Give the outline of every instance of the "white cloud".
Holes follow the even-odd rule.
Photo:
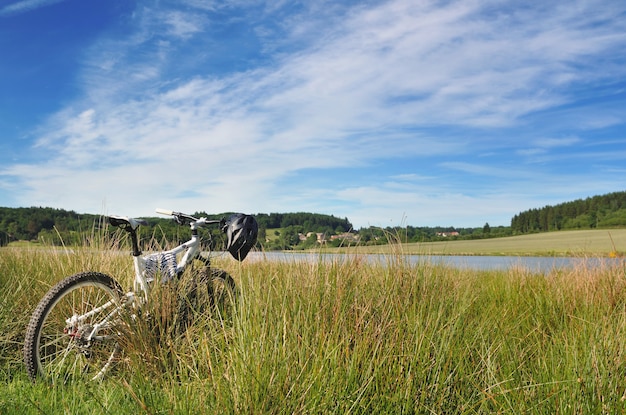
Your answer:
[[[0,10],[0,16],[6,16],[16,14],[23,13],[34,10],[39,8],[44,7],[65,1],[66,0],[23,0],[1,7]]]
[[[426,193],[423,188],[416,192],[414,188],[386,188],[365,186],[363,187],[346,189],[341,194],[345,201],[353,204],[350,210],[349,219],[358,226],[400,226],[408,224],[413,224],[419,226],[462,226],[462,224],[471,224],[471,226],[481,226],[486,222],[496,225],[509,225],[512,215],[521,211],[520,206],[527,205],[528,201],[520,205],[520,196],[509,193],[491,194],[486,194],[471,196],[461,193],[453,193],[444,191],[438,192],[430,187]],[[388,206],[387,200],[394,200],[393,206]]]
[[[202,18],[200,18],[198,14],[192,13],[185,13],[178,11],[174,11],[165,17],[165,22],[169,28],[166,34],[179,38],[187,39],[196,33],[201,32],[203,28]]]

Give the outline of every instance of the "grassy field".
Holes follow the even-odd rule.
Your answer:
[[[447,241],[402,244],[389,246],[385,245],[377,246],[349,247],[349,250],[361,253],[391,253],[437,255],[511,255],[526,256],[530,255],[541,256],[563,255],[574,256],[589,255],[602,256],[623,255],[626,251],[626,229],[609,229],[607,230],[584,230],[541,233],[492,239]]]
[[[610,414],[626,412],[626,280],[624,264],[613,268],[555,271],[543,277],[518,269],[507,271],[461,271],[427,263],[409,267],[400,255],[384,264],[373,264],[356,255],[351,260],[334,263],[283,263],[275,262],[239,263],[223,258],[216,264],[232,273],[241,292],[233,319],[224,324],[209,317],[199,320],[182,335],[170,335],[156,342],[151,332],[136,333],[126,349],[127,365],[120,373],[101,382],[54,385],[28,380],[20,358],[25,326],[35,306],[50,286],[65,276],[90,268],[116,276],[128,288],[131,265],[128,256],[103,251],[1,248],[0,259],[0,413],[37,414],[143,413],[148,414],[246,413],[271,414],[369,413],[480,414],[502,413],[519,414]]]

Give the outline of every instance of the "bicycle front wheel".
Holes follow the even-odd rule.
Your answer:
[[[33,379],[40,376],[55,382],[66,382],[76,379],[99,380],[116,361],[119,355],[118,335],[115,325],[119,322],[118,315],[122,305],[123,293],[119,284],[110,276],[94,272],[86,272],[67,277],[51,288],[39,303],[32,316],[26,331],[24,350],[24,359],[29,376]]]

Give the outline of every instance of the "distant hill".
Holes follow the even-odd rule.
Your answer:
[[[43,207],[14,208],[0,207],[0,246],[16,240],[38,240],[53,244],[83,244],[88,236],[101,227],[102,215],[80,214],[73,211]],[[299,232],[303,233],[314,232],[320,232],[330,234],[347,232],[352,230],[352,225],[347,218],[338,218],[332,215],[328,215],[304,212],[284,213],[256,214],[262,237],[267,229],[280,228],[290,233]],[[146,218],[149,224],[142,232],[148,235],[153,235],[159,241],[178,241],[187,236],[184,230],[169,218],[157,217]],[[197,212],[193,215],[217,219],[230,216],[231,213],[209,214],[205,212]]]
[[[557,230],[588,229],[626,227],[626,191],[621,191],[563,203],[553,206],[546,206],[542,208],[527,210],[512,217],[511,226],[513,233],[524,233],[541,232]]]
[[[274,213],[266,214],[260,213],[255,216],[261,228],[269,229],[274,228],[285,228],[291,226],[302,226],[306,232],[322,232],[326,231],[347,232],[354,229],[348,218],[340,218],[330,215],[302,212],[297,213]]]
[[[0,234],[4,234],[8,240],[31,240],[36,239],[41,231],[49,231],[55,228],[61,232],[86,230],[86,228],[91,228],[98,217],[97,215],[80,215],[73,211],[42,207],[12,208],[0,207]]]

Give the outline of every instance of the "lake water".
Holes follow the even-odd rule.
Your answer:
[[[528,257],[506,256],[449,256],[427,255],[404,255],[400,257],[410,264],[428,263],[444,265],[462,269],[489,270],[505,270],[513,268],[520,268],[536,273],[546,273],[556,269],[570,269],[582,267],[591,268],[610,266],[624,265],[624,259],[618,258],[583,258],[561,257]],[[293,261],[297,262],[344,261],[357,256],[366,259],[371,262],[385,264],[391,261],[395,261],[397,257],[374,254],[328,254],[292,252],[251,252],[246,260],[256,261],[267,260],[288,262]]]

